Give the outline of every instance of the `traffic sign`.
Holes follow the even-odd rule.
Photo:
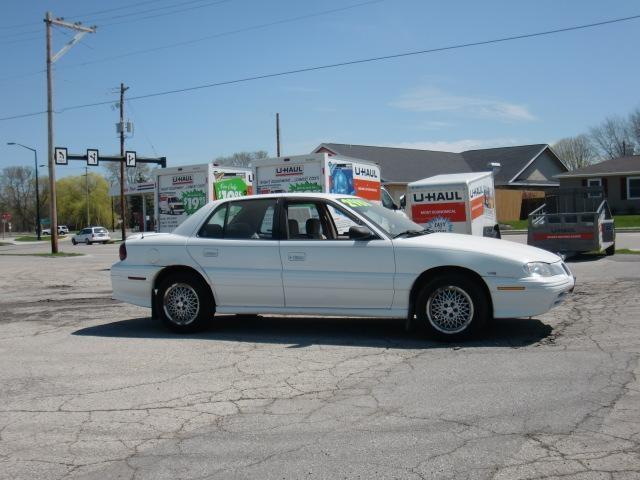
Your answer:
[[[98,149],[87,149],[87,165],[90,166],[98,166],[99,164],[99,153]]]
[[[129,167],[135,167],[136,165],[136,152],[134,151],[127,151],[125,152],[126,166]]]
[[[5,212],[3,213],[2,213],[1,217],[4,222],[6,222],[10,221],[12,217],[10,213],[9,212]]]
[[[55,147],[54,152],[55,163],[58,165],[67,165],[68,163],[67,152],[67,148],[59,147]]]

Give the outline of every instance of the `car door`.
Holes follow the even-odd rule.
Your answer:
[[[279,242],[274,235],[275,214],[277,199],[271,199],[245,199],[223,203],[214,211],[200,229],[197,234],[189,239],[187,245],[188,252],[204,270],[211,281],[216,295],[216,300],[219,306],[257,307],[284,307],[284,295],[282,285],[282,263],[280,257]]]
[[[284,206],[284,226],[287,232],[286,238],[281,241],[280,248],[283,266],[283,282],[286,307],[390,309],[393,301],[395,268],[393,246],[390,240],[378,237],[365,241],[357,241],[348,239],[348,230],[351,225],[364,224],[361,220],[337,205],[323,200],[313,199],[309,200],[288,200]]]

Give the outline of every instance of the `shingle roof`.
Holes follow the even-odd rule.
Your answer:
[[[456,153],[411,149],[330,143],[323,143],[317,149],[324,147],[339,155],[371,161],[380,165],[382,171],[383,181],[406,183],[437,174],[456,172],[468,172],[472,171],[461,155]]]
[[[474,171],[487,170],[487,164],[491,162],[497,162],[501,164],[500,169],[495,177],[495,184],[507,184],[517,174],[536,156],[548,145],[544,144],[534,144],[519,146],[494,148],[473,150],[462,152],[463,157]]]
[[[559,175],[555,176],[558,178],[588,176],[599,174],[603,175],[622,174],[640,174],[640,155],[621,157],[594,164]]]
[[[473,150],[457,153],[426,150],[331,143],[322,143],[315,151],[324,147],[339,155],[357,158],[374,162],[380,165],[384,182],[405,183],[440,174],[473,172],[490,170],[488,164],[492,162],[499,162],[501,167],[495,178],[496,185],[505,185],[548,145],[540,144]],[[550,179],[549,185],[558,185]]]

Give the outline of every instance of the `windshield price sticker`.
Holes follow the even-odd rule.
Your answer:
[[[359,199],[353,198],[343,198],[339,199],[339,201],[344,204],[350,207],[354,208],[363,207],[367,207],[370,205],[367,201]]]

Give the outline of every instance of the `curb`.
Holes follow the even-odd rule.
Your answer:
[[[630,227],[626,228],[616,228],[615,231],[616,234],[623,233],[640,233],[640,228],[636,227]],[[500,230],[501,235],[520,235],[527,234],[529,230],[504,230]]]

